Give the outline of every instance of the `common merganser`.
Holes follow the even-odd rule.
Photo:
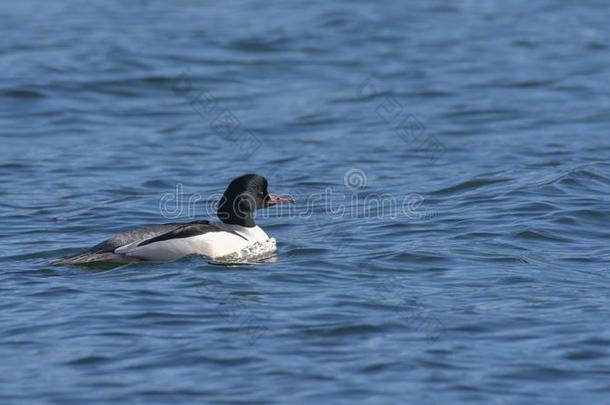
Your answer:
[[[261,228],[256,225],[253,216],[255,210],[286,202],[295,203],[291,197],[281,197],[270,195],[267,190],[268,182],[264,177],[253,174],[247,174],[234,179],[227,188],[218,206],[217,214],[221,222],[213,222],[205,220],[186,223],[174,223],[154,225],[122,233],[104,241],[90,249],[73,256],[57,260],[54,264],[80,264],[100,262],[109,263],[124,263],[138,261],[171,261],[190,255],[203,255],[213,260],[237,253],[256,243],[264,243],[272,239]],[[275,239],[272,246],[275,252]]]

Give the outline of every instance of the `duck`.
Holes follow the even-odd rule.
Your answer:
[[[199,220],[186,223],[170,223],[151,225],[118,234],[86,250],[71,256],[53,261],[53,264],[126,263],[144,261],[167,262],[193,255],[204,256],[213,261],[239,253],[253,246],[264,244],[271,246],[272,254],[277,251],[275,239],[269,237],[267,233],[255,223],[254,214],[256,210],[284,203],[296,203],[292,197],[280,197],[268,193],[268,182],[265,177],[255,174],[245,174],[234,179],[230,182],[218,204],[217,213],[219,221]]]

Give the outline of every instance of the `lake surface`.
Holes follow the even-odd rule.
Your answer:
[[[610,53],[607,3],[598,1],[481,2],[475,1],[350,2],[196,1],[70,1],[40,2],[26,0],[4,5],[0,13],[0,214],[2,218],[0,272],[0,400],[1,404],[164,403],[432,403],[607,403],[610,395],[609,261],[610,257]],[[145,224],[204,219],[214,215],[214,201],[233,177],[252,172],[267,176],[271,191],[296,197],[297,206],[260,212],[256,222],[278,240],[279,254],[275,261],[246,266],[217,266],[198,256],[169,263],[137,264],[108,269],[49,265],[49,261],[90,246],[118,232]]]

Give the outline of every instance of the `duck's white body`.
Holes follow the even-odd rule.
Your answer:
[[[210,232],[190,237],[170,239],[139,246],[139,241],[117,248],[113,253],[142,260],[159,261],[168,261],[175,260],[188,255],[200,255],[215,259],[238,253],[254,243],[264,243],[271,238],[259,227],[245,227],[237,225],[230,225],[219,222],[213,224],[224,230],[216,232]]]
[[[218,262],[245,262],[273,256],[277,250],[276,240],[270,237],[258,226],[248,227],[218,222],[196,221],[191,223],[155,225],[119,234],[95,246],[91,249],[71,257],[55,261],[56,264],[80,264],[96,262],[119,263],[127,263],[137,261],[170,261],[191,255],[201,255]]]

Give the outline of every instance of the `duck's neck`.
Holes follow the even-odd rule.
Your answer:
[[[223,210],[221,206],[217,213],[218,217],[223,223],[231,225],[236,225],[249,228],[252,228],[256,226],[252,213],[237,214],[231,210]]]

